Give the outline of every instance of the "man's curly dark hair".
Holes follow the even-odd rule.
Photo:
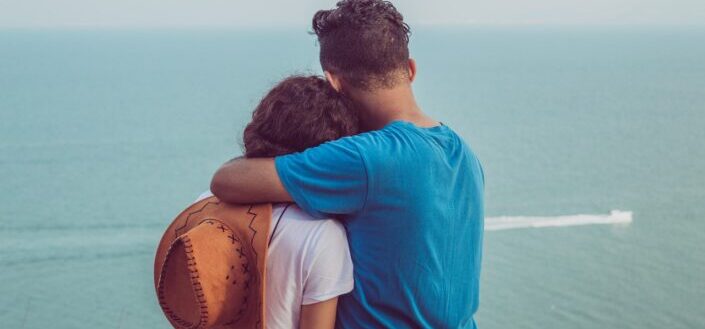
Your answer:
[[[359,124],[357,113],[348,99],[334,90],[324,78],[319,76],[291,76],[280,82],[264,96],[252,114],[252,120],[245,128],[243,137],[244,151],[246,157],[273,157],[290,153],[300,152],[308,148],[343,137],[358,134]]]
[[[403,17],[389,1],[373,0],[344,0],[338,2],[335,9],[318,11],[314,16],[312,22],[313,33],[317,35],[320,46],[320,62],[324,69],[340,76],[355,87],[365,90],[394,87],[401,79],[408,76],[408,64],[409,54],[408,45],[410,33],[410,27],[403,21]]]

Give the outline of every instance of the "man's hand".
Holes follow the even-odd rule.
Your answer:
[[[273,158],[248,158],[238,157],[226,163],[217,170],[211,182],[211,192],[222,201],[234,203],[290,202],[293,200],[282,184],[276,171]]]

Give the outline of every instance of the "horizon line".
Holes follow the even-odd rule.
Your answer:
[[[278,30],[296,28],[301,28],[310,31],[310,26],[306,24],[254,25],[209,24],[179,25],[166,24],[154,25],[80,25],[63,24],[61,25],[14,25],[0,26],[0,30],[243,30],[247,31],[256,30]],[[540,27],[559,28],[676,28],[705,28],[705,23],[564,23],[542,22],[504,23],[423,23],[410,23],[412,31],[416,28],[426,29],[431,28],[487,28]]]

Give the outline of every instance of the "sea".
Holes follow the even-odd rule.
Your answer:
[[[410,47],[419,69],[414,91],[423,110],[459,133],[479,156],[485,170],[487,225],[497,217],[572,219],[574,215],[601,216],[616,210],[630,213],[630,223],[589,225],[521,225],[485,233],[480,304],[476,318],[480,329],[532,328],[541,329],[603,328],[626,329],[705,328],[705,27],[612,26],[604,27],[556,26],[472,26],[413,28]],[[152,276],[155,247],[165,228],[175,216],[209,186],[210,177],[222,162],[241,154],[241,133],[260,97],[279,80],[291,74],[320,74],[317,43],[306,27],[282,29],[0,29],[0,328],[169,328],[156,300]]]

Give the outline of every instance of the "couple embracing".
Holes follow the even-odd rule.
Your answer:
[[[154,278],[162,307],[175,327],[211,328],[476,328],[474,317],[478,304],[483,228],[483,199],[484,177],[480,163],[468,146],[451,128],[424,114],[415,101],[411,86],[417,69],[408,49],[410,29],[392,3],[376,0],[343,0],[334,9],[318,11],[313,18],[313,29],[320,44],[320,62],[326,77],[290,77],[279,83],[261,100],[244,132],[245,156],[228,161],[214,174],[210,191],[177,218],[171,245],[158,251]],[[183,278],[168,272],[180,264],[189,270]],[[172,293],[181,285],[192,287],[188,297]],[[200,228],[184,230],[189,220]],[[172,255],[183,248],[184,259]],[[224,287],[242,287],[234,294]],[[230,257],[232,263],[221,261],[219,257]],[[221,266],[227,275],[215,274]],[[255,299],[257,307],[247,308]]]

